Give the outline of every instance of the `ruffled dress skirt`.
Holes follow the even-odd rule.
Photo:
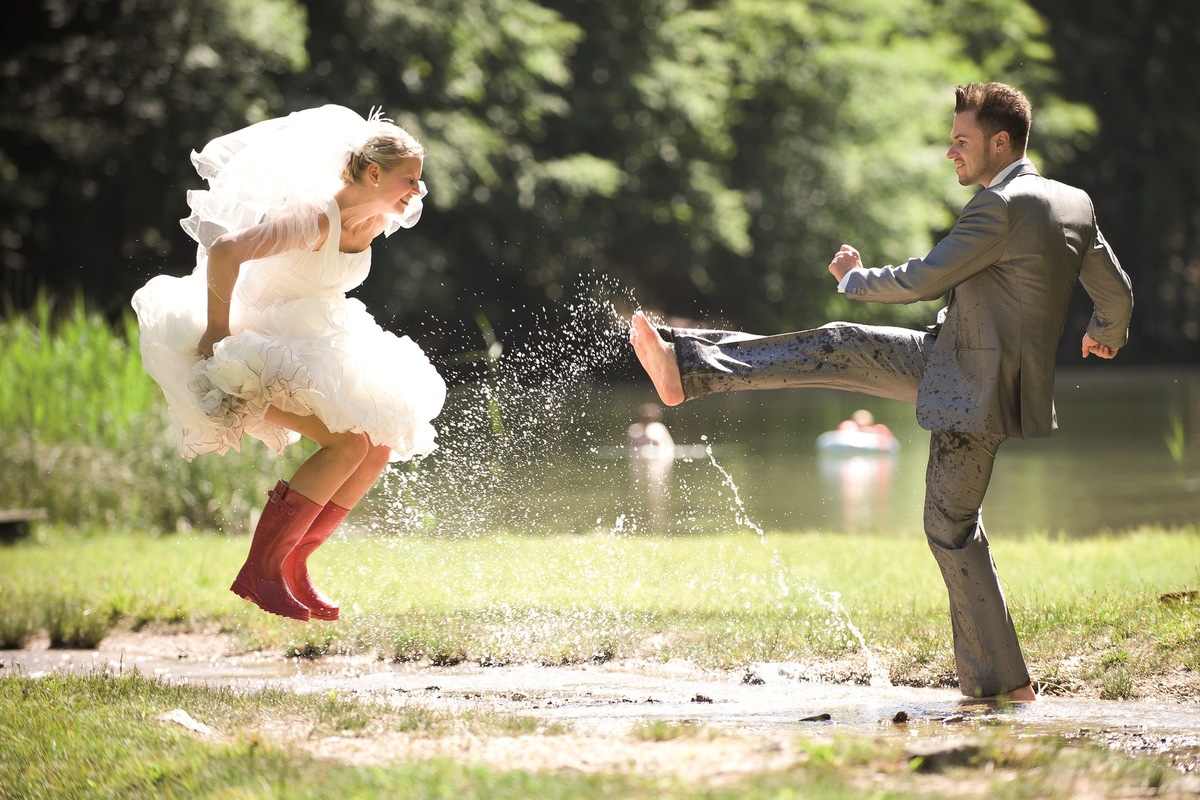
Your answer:
[[[380,328],[361,302],[345,296],[368,276],[372,251],[340,252],[340,211],[334,198],[350,151],[365,142],[374,124],[339,106],[324,106],[261,123],[213,140],[191,158],[210,189],[187,192],[192,214],[182,225],[198,243],[197,266],[189,276],[156,276],[134,294],[132,303],[138,318],[143,366],[163,391],[179,436],[180,454],[189,460],[202,453],[238,450],[245,435],[261,440],[278,454],[301,437],[265,420],[269,407],[319,418],[330,431],[365,433],[374,444],[390,446],[395,461],[424,455],[436,448],[433,420],[440,412],[446,396],[446,384],[415,342]],[[220,233],[248,228],[265,220],[289,222],[291,250],[242,264],[230,306],[230,336],[215,345],[213,357],[203,359],[196,350],[207,325],[207,248]],[[420,214],[420,199],[410,203],[407,219],[389,220],[386,233],[415,223]],[[314,250],[320,214],[330,220],[325,242]]]
[[[186,277],[157,276],[136,293],[133,302],[141,328],[140,345],[144,367],[164,391],[177,431],[181,455],[189,460],[202,453],[239,450],[244,435],[261,440],[277,453],[300,438],[297,433],[267,422],[264,417],[270,405],[298,415],[316,415],[329,430],[366,433],[374,444],[391,447],[394,461],[425,455],[435,448],[435,430],[431,422],[440,413],[446,394],[446,384],[420,348],[407,336],[400,337],[381,328],[358,300],[337,293],[275,302],[265,307],[234,308],[230,336],[216,345],[211,359],[198,356],[196,347],[207,325],[205,281],[202,268]]]

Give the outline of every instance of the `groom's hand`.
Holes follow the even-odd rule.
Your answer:
[[[1091,354],[1106,359],[1111,359],[1115,357],[1118,351],[1117,349],[1101,344],[1085,333],[1082,342],[1082,357],[1086,359]]]
[[[861,257],[857,250],[849,245],[843,244],[829,265],[829,271],[839,283],[850,270],[862,267]]]

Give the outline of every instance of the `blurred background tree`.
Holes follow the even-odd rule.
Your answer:
[[[187,156],[211,137],[278,111],[283,101],[276,85],[280,74],[307,66],[305,15],[289,0],[139,0],[28,1],[7,9],[2,33],[0,131],[0,245],[5,291],[18,307],[30,306],[42,286],[62,295],[82,287],[89,299],[109,310],[124,309],[133,290],[159,270],[183,271],[194,257],[194,244],[182,233],[177,220],[186,215],[185,189],[200,187]]]
[[[10,308],[21,310],[43,289],[68,297],[77,289],[114,317],[123,313],[134,290],[153,274],[190,272],[195,248],[176,223],[186,214],[185,191],[201,187],[187,156],[215,135],[303,107],[336,102],[363,112],[378,105],[427,144],[428,209],[420,225],[375,247],[373,273],[359,293],[384,325],[419,332],[423,346],[452,352],[462,348],[458,324],[482,314],[504,336],[520,335],[533,314],[560,308],[581,275],[604,274],[649,308],[678,317],[714,319],[764,332],[819,324],[833,317],[911,325],[928,321],[932,303],[900,308],[847,303],[834,292],[824,266],[841,242],[851,242],[875,265],[925,253],[970,196],[944,159],[956,83],[999,79],[1024,88],[1035,104],[1034,158],[1043,173],[1078,185],[1092,193],[1102,226],[1134,280],[1139,303],[1126,362],[1195,361],[1200,352],[1200,218],[1195,42],[1200,7],[1188,0],[1097,0],[1085,18],[1063,0],[887,0],[609,0],[344,0],[25,0],[9,10],[0,37],[0,267]],[[1064,352],[1075,353],[1078,330],[1064,338]]]
[[[1033,4],[1049,22],[1049,36],[1063,80],[1060,91],[1064,99],[1088,105],[1100,120],[1093,137],[1074,148],[1059,170],[1063,179],[1090,191],[1106,234],[1134,279],[1137,355],[1145,360],[1200,363],[1200,157],[1200,109],[1196,87],[1200,85],[1200,4],[1177,0],[1098,0],[1082,15],[1077,5],[1063,0],[1034,0]]]

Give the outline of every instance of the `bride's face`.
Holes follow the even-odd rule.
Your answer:
[[[381,169],[378,173],[378,181],[372,191],[378,193],[380,200],[390,206],[395,213],[402,214],[412,199],[418,197],[420,192],[419,181],[422,173],[423,159],[416,157],[402,159],[396,167],[386,171]]]

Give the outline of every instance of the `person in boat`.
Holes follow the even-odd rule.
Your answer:
[[[894,439],[894,434],[885,424],[876,422],[872,413],[865,409],[857,409],[850,418],[839,423],[836,430],[842,432],[867,434],[876,437],[883,443]]]

